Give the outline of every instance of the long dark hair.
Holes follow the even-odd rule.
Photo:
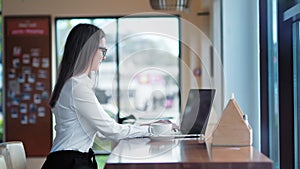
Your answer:
[[[92,62],[94,54],[98,48],[99,42],[105,35],[102,29],[90,24],[78,24],[71,30],[67,38],[61,63],[60,64],[58,72],[58,77],[48,105],[52,108],[54,107],[59,97],[61,90],[68,79],[75,75],[79,75],[81,73],[85,72],[89,66]]]

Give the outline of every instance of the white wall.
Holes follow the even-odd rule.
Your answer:
[[[223,59],[224,57],[225,91],[225,102],[229,100],[233,92],[240,107],[245,114],[248,114],[249,122],[253,129],[253,145],[260,150],[260,110],[259,65],[259,39],[258,35],[259,31],[258,24],[258,0],[223,0],[223,46],[224,52]]]

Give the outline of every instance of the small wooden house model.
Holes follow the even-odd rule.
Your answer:
[[[252,129],[248,122],[247,118],[241,110],[238,104],[234,98],[231,98],[223,112],[219,121],[215,129],[212,134],[212,145],[215,146],[248,146],[252,145]]]

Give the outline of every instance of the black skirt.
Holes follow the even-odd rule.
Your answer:
[[[94,152],[90,148],[88,153],[84,153],[77,151],[67,150],[54,152],[49,154],[47,158],[42,167],[42,169],[97,169],[97,164],[95,158]]]

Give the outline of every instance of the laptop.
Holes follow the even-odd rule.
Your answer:
[[[216,91],[215,89],[190,89],[187,101],[186,106],[183,113],[181,114],[181,118],[180,122],[179,131],[176,131],[174,135],[170,136],[176,138],[180,138],[197,137],[204,136],[209,118],[212,106]],[[162,136],[165,137],[169,137],[167,136]],[[158,137],[160,136],[155,136]]]
[[[206,130],[213,102],[215,95],[216,90],[214,89],[190,89],[188,97],[186,106],[183,113],[181,117],[180,131],[180,134],[185,135],[192,135],[190,136],[196,135],[196,136],[200,135],[204,135]]]

